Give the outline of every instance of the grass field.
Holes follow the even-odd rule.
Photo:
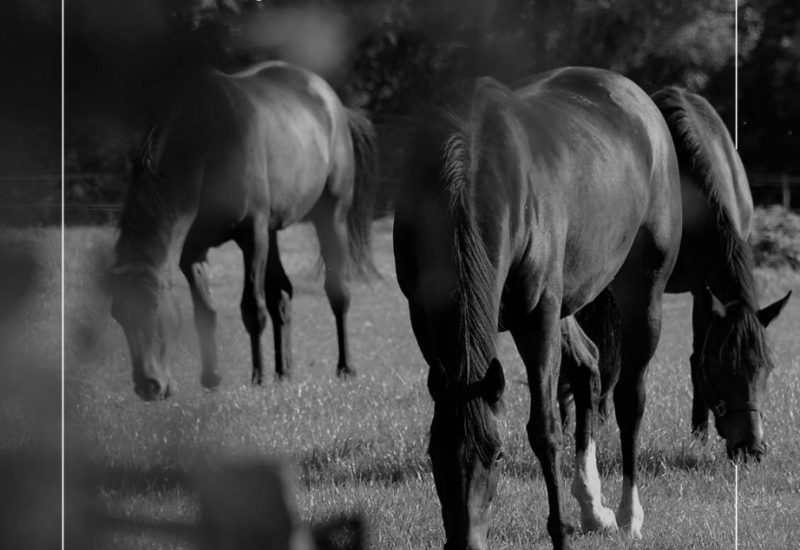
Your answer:
[[[426,369],[410,329],[406,303],[395,283],[389,220],[375,224],[375,260],[386,280],[355,287],[349,322],[353,361],[359,372],[355,379],[342,382],[335,378],[336,344],[333,318],[316,272],[317,250],[312,230],[302,225],[281,234],[282,257],[295,287],[293,339],[295,369],[291,382],[251,389],[249,343],[240,319],[241,256],[232,244],[210,254],[212,289],[219,310],[219,356],[225,378],[218,392],[204,393],[199,386],[199,357],[186,284],[179,287],[185,326],[175,350],[174,373],[180,390],[166,403],[143,403],[133,392],[127,347],[121,330],[110,318],[108,300],[96,291],[96,273],[107,261],[114,234],[108,229],[72,228],[65,235],[66,376],[65,385],[70,442],[79,441],[96,485],[90,500],[105,513],[124,519],[188,524],[197,519],[197,503],[183,485],[169,482],[205,459],[250,456],[287,458],[294,467],[299,508],[304,520],[321,521],[348,511],[361,511],[367,518],[372,549],[441,548],[444,541],[438,502],[425,450],[432,405],[426,389]],[[691,444],[689,433],[690,387],[687,362],[690,351],[690,302],[687,296],[666,297],[663,335],[648,378],[648,400],[640,440],[641,498],[645,513],[642,542],[630,543],[618,536],[574,534],[573,548],[732,548],[734,543],[734,468],[725,460],[724,443],[713,434],[708,445]],[[795,297],[770,329],[778,366],[773,376],[764,422],[770,449],[763,465],[739,470],[739,548],[800,548],[800,297]],[[551,548],[545,528],[547,511],[544,484],[524,431],[529,401],[522,365],[508,336],[502,335],[499,354],[507,376],[506,460],[489,541],[491,549]],[[616,424],[611,421],[599,434],[598,462],[608,506],[615,508],[620,495],[621,465]],[[102,548],[190,548],[189,544],[160,536],[111,531],[99,541]],[[765,304],[798,283],[790,273],[759,272]],[[572,476],[572,437],[566,436],[563,471],[567,480]],[[264,339],[268,364],[272,366],[271,325]],[[578,508],[569,496],[568,519],[578,525]]]

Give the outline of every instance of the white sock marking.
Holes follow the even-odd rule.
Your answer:
[[[601,483],[596,463],[596,445],[594,439],[590,438],[585,452],[577,452],[575,470],[571,486],[571,492],[578,502],[581,509],[581,523],[585,531],[610,530],[617,530],[617,524],[613,511],[602,505],[602,498]]]

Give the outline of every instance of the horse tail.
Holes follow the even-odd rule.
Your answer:
[[[608,289],[604,289],[593,301],[575,314],[575,318],[584,332],[597,347],[599,353],[598,366],[601,378],[601,395],[599,405],[599,412],[601,419],[605,420],[610,411],[610,401],[621,370],[621,361],[622,357],[621,346],[622,324],[617,305],[613,295]]]
[[[371,240],[371,224],[373,216],[373,208],[378,178],[378,155],[376,135],[373,124],[362,112],[346,108],[348,125],[352,139],[355,167],[353,198],[347,217],[347,224],[351,264],[357,276],[362,278],[381,277],[372,259]]]

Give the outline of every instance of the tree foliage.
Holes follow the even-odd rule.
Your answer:
[[[650,93],[666,85],[679,85],[705,95],[719,111],[733,133],[735,105],[734,74],[737,61],[740,67],[740,114],[747,137],[743,139],[747,163],[775,170],[787,165],[790,148],[797,150],[798,68],[800,5],[794,0],[740,0],[739,60],[734,57],[734,14],[730,0],[434,0],[321,0],[299,4],[288,0],[72,0],[66,4],[67,154],[69,170],[80,172],[88,168],[125,170],[139,136],[172,98],[176,84],[201,64],[232,70],[256,60],[278,58],[305,65],[326,77],[349,104],[365,108],[376,118],[415,114],[452,81],[487,74],[508,83],[527,75],[565,65],[587,65],[607,68],[627,75]],[[766,143],[774,144],[768,152],[761,151]]]
[[[740,60],[739,81],[740,153],[750,169],[800,174],[800,48],[800,4],[795,0],[746,0],[740,9],[747,48]]]

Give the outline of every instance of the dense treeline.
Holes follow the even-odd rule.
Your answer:
[[[46,0],[35,2],[16,0],[0,1],[0,224],[21,222],[32,204],[53,203],[60,194],[61,136],[61,64],[60,1]],[[43,174],[52,177],[40,179]],[[38,211],[35,215],[40,217],[42,212]]]
[[[170,101],[175,89],[197,66],[212,65],[227,71],[259,59],[280,58],[302,64],[324,75],[350,104],[365,108],[378,122],[415,114],[419,105],[432,101],[442,86],[459,78],[489,74],[505,82],[557,66],[586,65],[605,67],[628,75],[649,92],[673,83],[706,95],[733,131],[735,114],[734,67],[739,62],[739,149],[750,171],[800,173],[800,24],[800,4],[794,0],[739,0],[739,55],[736,59],[733,3],[729,0],[463,0],[459,1],[391,0],[323,0],[312,2],[229,0],[69,0],[65,8],[66,173],[93,175],[67,180],[67,203],[117,202],[124,194],[125,178],[141,135]],[[58,30],[51,13],[56,1],[13,0],[6,8],[21,13],[11,25],[19,38]],[[34,82],[51,91],[57,86],[60,66],[41,55],[10,70],[29,75],[53,74],[54,79]],[[31,131],[13,143],[27,151],[52,149],[54,143]],[[31,39],[3,42],[7,53],[34,44]]]

